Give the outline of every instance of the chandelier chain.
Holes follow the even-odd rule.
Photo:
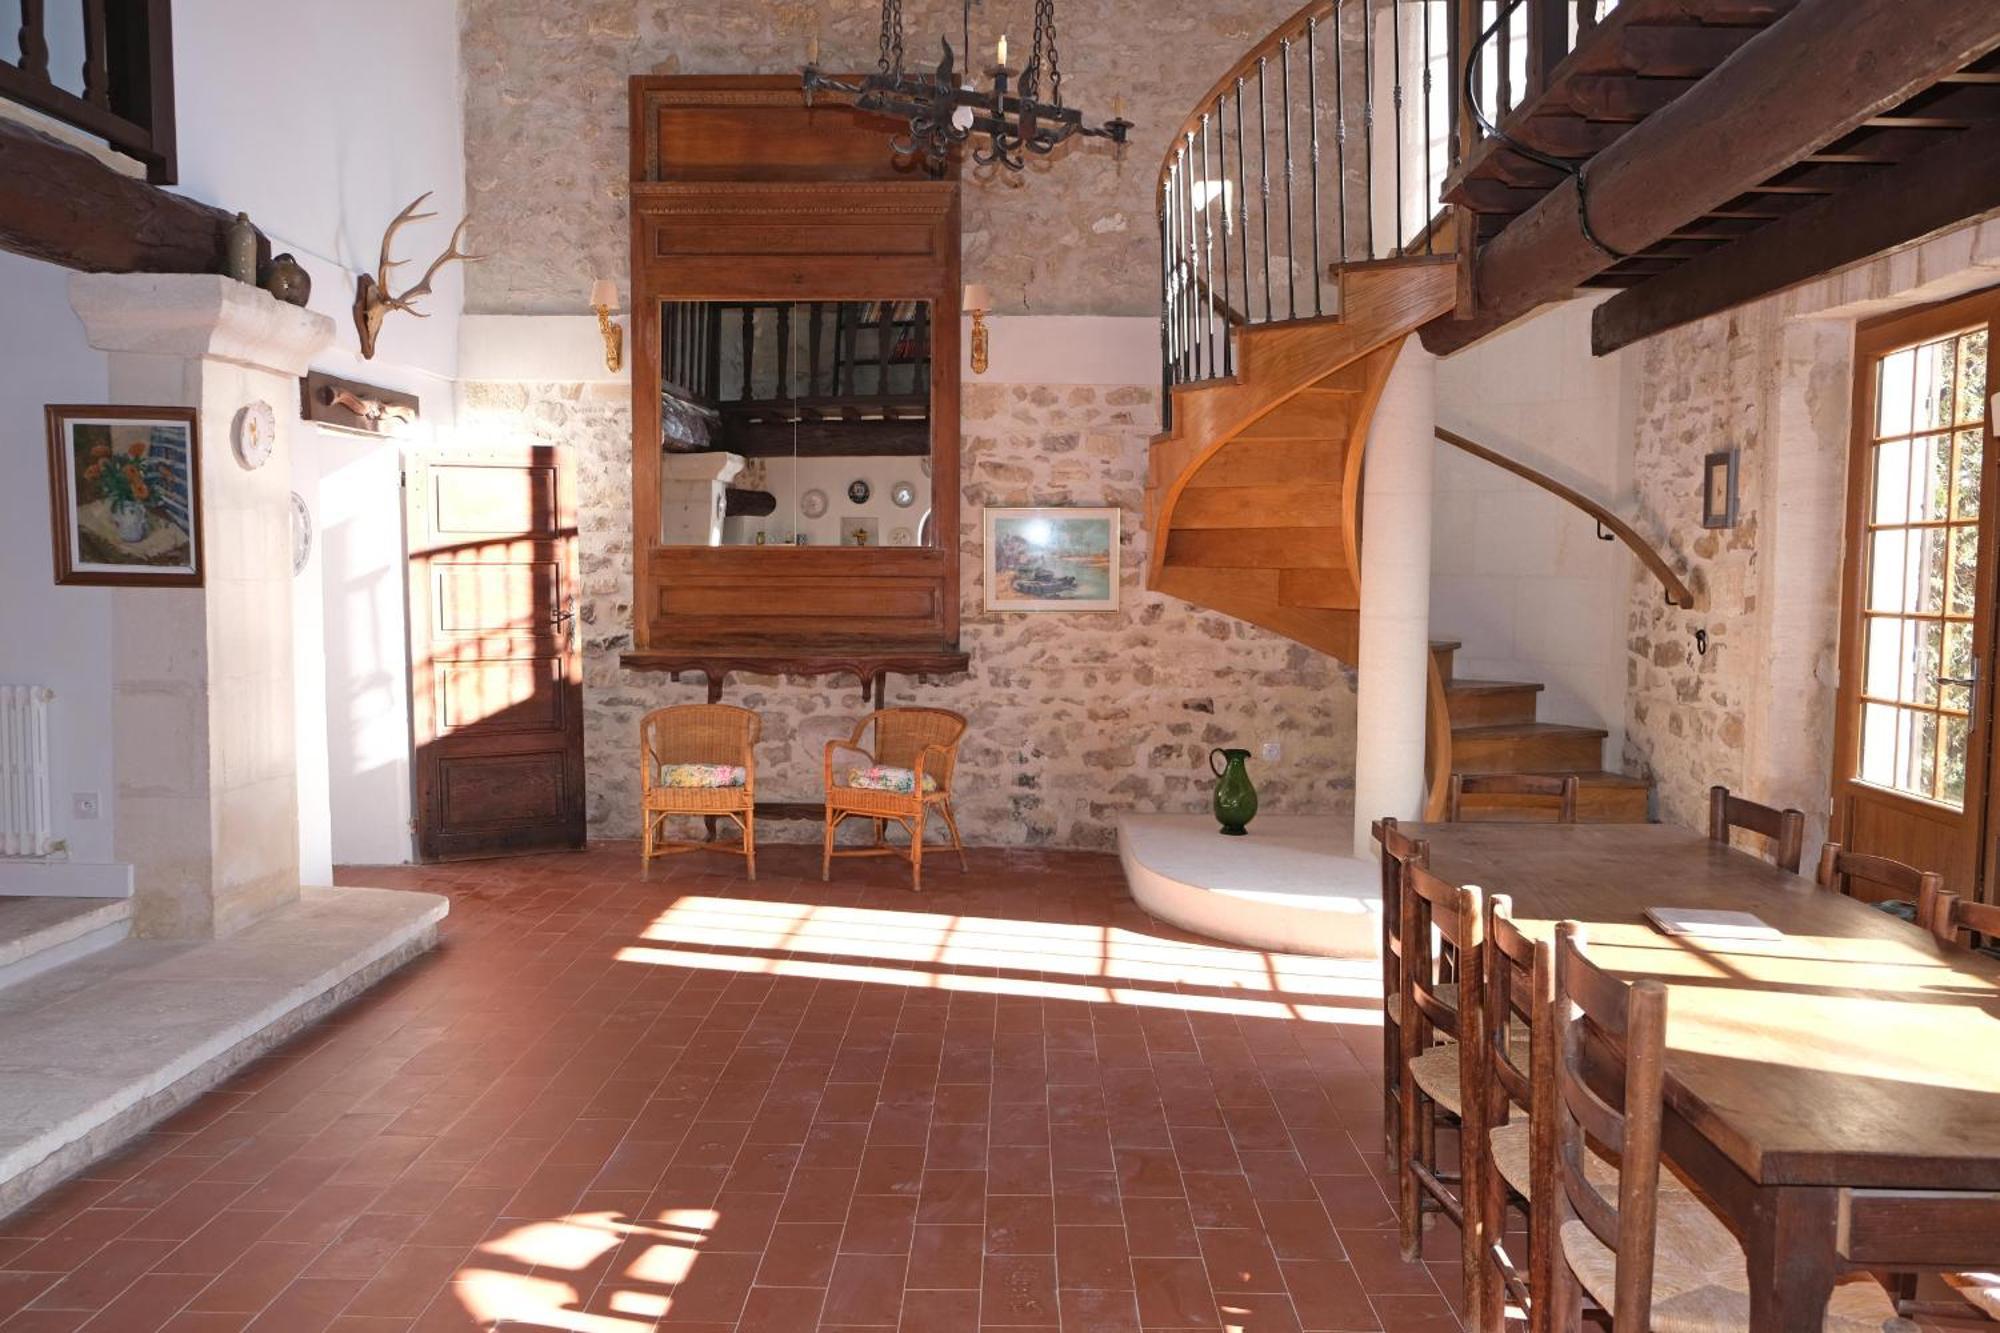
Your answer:
[[[883,0],[881,26],[878,43],[879,48],[878,67],[883,74],[900,73],[903,65],[904,49],[903,20],[901,0]]]

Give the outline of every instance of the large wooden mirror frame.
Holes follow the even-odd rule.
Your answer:
[[[896,171],[889,148],[891,127],[837,103],[806,107],[796,76],[639,76],[631,80],[631,282],[633,395],[634,649],[624,661],[636,668],[707,671],[713,688],[727,670],[844,671],[878,682],[883,671],[945,674],[965,667],[959,650],[959,513],[960,213],[957,181]],[[880,301],[929,301],[934,317],[931,428],[935,535],[930,545],[895,548],[665,545],[661,540],[661,306],[666,301]]]

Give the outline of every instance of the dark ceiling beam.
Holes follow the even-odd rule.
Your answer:
[[[1637,251],[1758,186],[1792,164],[2000,45],[1992,0],[1802,0],[1793,11],[1755,37],[1688,93],[1641,122],[1589,164],[1590,223],[1604,243],[1623,253]],[[1581,230],[1576,181],[1559,184],[1477,254],[1475,277],[1478,308],[1470,318],[1442,318],[1423,329],[1424,344],[1442,355],[1463,347],[1551,301],[1566,297],[1611,262]]]
[[[1965,218],[2000,207],[2000,126],[1989,126],[1952,137],[1904,163],[1876,172],[1847,189],[1619,294],[1592,312],[1593,353],[1600,355],[1764,295],[1946,227]]]
[[[103,272],[222,273],[226,232],[234,215],[121,173],[82,150],[0,116],[0,248],[76,270]],[[259,265],[270,258],[268,242],[259,235]]]

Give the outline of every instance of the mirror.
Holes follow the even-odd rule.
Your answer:
[[[911,547],[932,545],[932,307],[926,300],[872,301],[665,301],[661,303],[661,542],[673,546],[803,546]]]

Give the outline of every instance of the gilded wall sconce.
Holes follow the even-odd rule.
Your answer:
[[[598,279],[592,285],[589,302],[597,314],[604,345],[605,364],[608,371],[616,372],[622,368],[624,329],[612,319],[612,314],[619,302],[615,283],[607,279]]]
[[[990,295],[986,284],[975,283],[964,286],[962,305],[971,316],[970,365],[974,374],[986,374],[990,360],[989,332],[984,317],[990,307]]]

